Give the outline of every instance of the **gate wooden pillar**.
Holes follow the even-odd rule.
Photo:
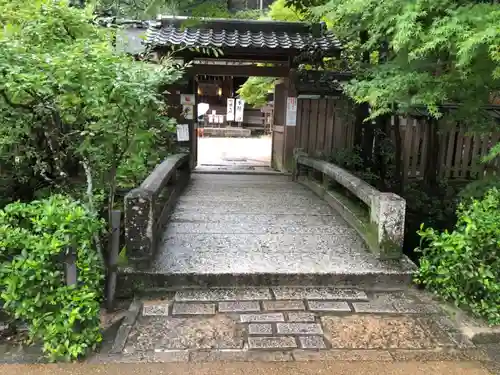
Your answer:
[[[272,137],[272,143],[271,166],[273,168],[282,171],[285,169],[285,163],[284,159],[285,151],[285,131],[286,109],[286,85],[283,79],[276,83],[274,90],[274,103]]]
[[[287,115],[287,105],[286,101],[288,97],[295,98],[296,107],[298,102],[297,97],[294,81],[290,78],[286,78],[285,81],[286,92],[285,105],[285,126],[284,155],[284,162],[285,170],[289,171],[293,171],[293,151],[295,147],[295,140],[297,133],[296,131],[297,127],[297,111],[295,114],[295,125],[287,125],[286,117]]]
[[[295,146],[296,126],[292,125],[287,125],[287,97],[296,97],[295,86],[292,79],[284,78],[276,84],[274,92],[274,103],[272,143],[272,167],[281,171],[291,171],[293,167],[293,150]]]
[[[187,124],[189,131],[189,140],[185,141],[178,141],[178,146],[182,149],[188,150],[190,157],[190,165],[193,170],[197,164],[197,132],[196,128],[197,114],[197,107],[195,91],[195,85],[193,77],[189,76],[175,84],[168,87],[166,96],[168,108],[168,115],[176,120],[179,125]],[[193,119],[185,119],[183,112],[183,105],[181,102],[182,94],[190,94],[195,97],[195,101],[193,104]]]

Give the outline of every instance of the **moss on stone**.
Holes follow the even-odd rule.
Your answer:
[[[402,252],[401,246],[390,239],[388,234],[384,229],[384,236],[379,242],[378,233],[378,229],[376,224],[371,222],[370,215],[368,207],[363,207],[364,203],[354,201],[343,194],[330,185],[326,187],[324,183],[324,187],[329,195],[339,202],[339,204],[347,208],[348,212],[345,210],[338,210],[342,216],[361,236],[370,250],[382,259],[400,259]]]
[[[391,239],[390,238],[387,232],[384,227],[384,232],[383,237],[380,241],[381,257],[383,259],[398,259],[401,257],[402,253],[402,249],[400,245],[396,243]]]

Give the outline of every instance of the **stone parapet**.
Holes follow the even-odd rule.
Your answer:
[[[324,199],[344,217],[359,233],[373,252],[377,254],[380,259],[400,259],[403,254],[402,250],[404,237],[404,229],[406,202],[403,198],[395,194],[381,192],[366,182],[342,168],[334,164],[307,156],[300,148],[294,151],[295,163],[293,178],[307,186]],[[339,186],[353,195],[366,206],[366,210],[362,208],[360,204],[334,187]]]
[[[130,191],[125,197],[125,238],[128,259],[136,269],[148,268],[154,256],[156,245],[168,215],[176,200],[188,182],[190,177],[189,154],[181,153],[169,157],[155,168],[140,186]]]

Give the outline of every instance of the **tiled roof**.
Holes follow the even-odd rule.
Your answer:
[[[293,50],[300,51],[311,47],[325,51],[332,51],[340,49],[340,43],[334,35],[322,29],[320,25],[311,26],[304,23],[288,22],[224,20],[203,20],[192,26],[183,26],[178,18],[163,19],[149,28],[145,43],[153,48],[166,46],[179,45],[194,47],[243,48],[274,50]]]

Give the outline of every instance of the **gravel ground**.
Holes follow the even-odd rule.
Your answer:
[[[217,164],[229,164],[240,163],[263,166],[269,166],[271,158],[271,145],[272,141],[270,135],[257,138],[198,138],[198,165]]]

